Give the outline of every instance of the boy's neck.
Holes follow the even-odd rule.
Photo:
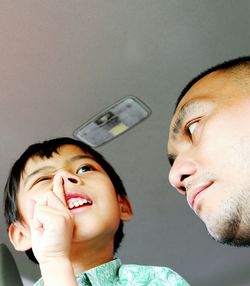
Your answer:
[[[84,245],[81,243],[76,243],[72,245],[71,256],[71,263],[72,263],[75,275],[77,275],[88,270],[113,260],[114,253],[113,252],[113,241],[110,245],[105,245],[105,247],[97,247],[97,245],[96,244],[94,248],[93,245],[88,246],[86,242]]]

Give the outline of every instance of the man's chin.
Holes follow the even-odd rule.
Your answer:
[[[222,244],[236,247],[250,247],[250,238],[248,239],[234,239],[236,238],[232,239],[228,239],[226,238],[220,239],[222,238],[215,237],[209,233],[210,237],[217,242]]]
[[[219,243],[236,247],[249,247],[250,245],[250,235],[248,234],[241,234],[241,237],[235,230],[230,229],[230,232],[228,228],[227,231],[225,229],[221,232],[213,230],[207,228],[209,236],[214,240]]]

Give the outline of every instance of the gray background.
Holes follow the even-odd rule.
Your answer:
[[[194,286],[250,285],[250,251],[217,244],[209,237],[203,224],[195,217],[182,196],[173,190],[168,183],[168,175],[169,167],[166,152],[168,126],[175,101],[180,91],[189,80],[203,70],[218,62],[249,53],[250,23],[250,1],[210,0],[107,0],[103,1],[91,0],[74,1],[62,0],[52,1],[18,0],[8,1],[0,0],[0,128],[1,132],[0,149],[1,188],[3,189],[9,169],[14,161],[29,144],[56,136],[72,136],[73,130],[100,111],[126,95],[136,95],[151,107],[153,113],[149,119],[123,135],[98,149],[117,169],[124,181],[135,210],[134,220],[126,225],[126,237],[119,254],[125,263],[164,265],[171,267],[182,275]],[[1,216],[1,241],[6,243],[14,254],[24,281],[35,280],[39,275],[39,270],[29,262],[24,254],[16,253],[8,242],[2,215]]]

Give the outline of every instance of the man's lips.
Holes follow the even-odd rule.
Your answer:
[[[193,188],[192,187],[187,190],[186,194],[188,203],[192,209],[194,208],[194,204],[197,197],[200,193],[204,191],[213,184],[211,183],[213,182],[207,182],[207,183],[197,186]]]

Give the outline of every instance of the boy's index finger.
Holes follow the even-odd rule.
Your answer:
[[[63,185],[64,185],[63,179],[60,175],[56,174],[54,178],[53,189],[54,194],[62,201],[65,206],[66,206],[65,194]]]

